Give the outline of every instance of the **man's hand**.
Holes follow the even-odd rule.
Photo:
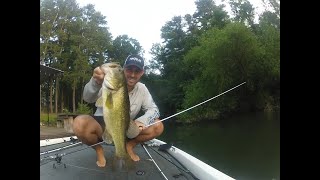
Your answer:
[[[145,125],[142,123],[138,121],[134,121],[135,123],[139,128],[140,132],[145,129]]]
[[[105,75],[101,69],[99,68],[101,67],[96,67],[93,72],[93,79],[95,80],[97,84],[101,85],[104,79],[104,75]]]

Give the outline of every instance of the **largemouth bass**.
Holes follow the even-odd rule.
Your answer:
[[[106,143],[111,144],[113,141],[115,148],[115,153],[114,158],[112,162],[112,167],[118,169],[128,169],[131,165],[132,161],[126,150],[126,133],[129,127],[130,119],[130,105],[126,81],[123,70],[119,63],[112,62],[101,65],[101,70],[105,73],[104,80],[102,86],[102,96],[97,100],[96,105],[103,108],[103,115],[106,127],[102,138]]]

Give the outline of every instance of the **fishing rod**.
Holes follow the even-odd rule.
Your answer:
[[[51,160],[47,162],[47,163],[55,160],[58,164],[61,164],[62,157],[66,155],[67,155],[80,151],[84,150],[97,145],[100,144],[104,143],[104,141],[91,145],[88,145],[87,147],[80,149],[76,150],[66,153],[58,154],[58,153],[52,156],[46,156],[42,158],[40,158],[40,163],[46,160]],[[49,151],[41,152],[39,156],[51,153],[58,151],[60,151],[67,148],[81,144],[84,144],[81,142],[80,142],[67,146],[59,148]],[[64,162],[64,167],[66,167],[66,165]],[[43,163],[42,165],[47,164],[45,163]],[[55,165],[52,166],[55,168]],[[41,167],[41,164],[40,165]]]
[[[145,145],[141,144],[144,149],[148,155],[151,159],[152,162],[154,163],[158,170],[166,180],[167,180],[169,179],[165,176],[164,172],[163,172],[155,161],[146,148]]]
[[[238,87],[246,83],[247,82],[244,82],[228,90],[213,97],[202,102],[187,109],[170,116],[165,118],[161,120],[150,124],[145,127],[148,127],[157,123],[167,120],[180,114],[187,111],[192,109],[203,104],[216,98]],[[105,141],[102,141],[87,147],[83,148],[79,150],[54,156],[50,156],[51,159],[57,159],[59,157],[63,156],[69,154],[86,149],[93,146],[103,143]],[[43,155],[58,151],[63,150],[61,149],[66,149],[66,148],[80,144],[81,142],[68,146],[64,147],[55,149],[50,151],[40,152],[40,156]],[[48,158],[49,157],[45,157],[42,159],[40,159],[40,162]]]
[[[40,152],[40,156],[43,155],[51,153],[65,149],[75,146],[81,144],[81,142],[79,142],[77,143],[63,147],[48,151],[42,152]]]
[[[182,113],[192,109],[205,103],[218,97],[238,87],[246,83],[247,82],[244,82],[228,90],[223,92],[224,93],[220,93],[220,94],[213,97],[202,102],[187,109],[182,111],[170,116],[165,118],[161,120],[150,124],[146,126],[146,128],[157,123],[167,120]]]

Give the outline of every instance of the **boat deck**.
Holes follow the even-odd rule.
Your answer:
[[[102,179],[115,180],[123,179],[134,180],[147,179],[158,180],[169,179],[180,180],[189,179],[187,180],[197,179],[193,174],[183,167],[167,152],[159,150],[159,146],[150,143],[137,145],[134,150],[140,156],[140,161],[134,163],[133,167],[128,171],[120,171],[112,170],[108,160],[111,160],[114,154],[115,146],[102,143],[107,161],[107,166],[103,168],[96,166],[96,155],[92,147],[85,145],[76,140],[73,142],[71,141],[58,144],[40,147],[40,179],[45,180],[65,180],[75,179],[79,180],[92,179],[98,180]],[[47,154],[48,151],[55,150],[58,150]],[[61,147],[73,146],[69,148],[63,148]]]

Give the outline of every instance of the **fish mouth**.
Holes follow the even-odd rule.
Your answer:
[[[107,89],[112,91],[115,90],[115,86],[114,88],[111,83],[109,81],[105,81],[105,88],[107,88]]]
[[[107,87],[107,89],[113,91],[111,90],[115,90],[113,88],[109,87]]]

